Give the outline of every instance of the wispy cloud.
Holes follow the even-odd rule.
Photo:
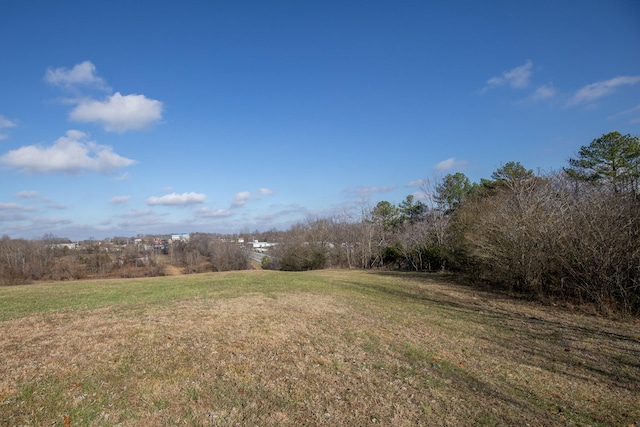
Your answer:
[[[41,197],[39,193],[37,191],[33,190],[24,190],[17,193],[16,192],[16,197],[23,199],[29,199],[38,201],[47,202],[47,203],[51,202],[51,199],[46,197]]]
[[[119,182],[131,180],[131,174],[128,172],[124,172],[124,173],[112,179],[115,181],[119,181]]]
[[[68,130],[66,135],[58,139],[49,148],[35,145],[27,146],[12,150],[0,157],[0,163],[29,173],[79,173],[85,171],[107,172],[116,169],[133,165],[137,161],[120,156],[115,153],[110,146],[100,145],[93,141],[88,140],[88,135],[78,130]]]
[[[267,188],[261,188],[258,190],[260,194],[265,195],[272,195],[276,192],[274,190]]]
[[[423,179],[419,179],[410,182],[406,185],[409,187],[422,187],[427,184],[427,180]]]
[[[8,119],[4,116],[0,114],[0,129],[2,129],[11,128],[16,126],[16,122]],[[6,133],[0,133],[0,140],[3,140],[8,138],[10,136]]]
[[[395,185],[390,185],[388,186],[376,186],[362,187],[348,188],[344,191],[351,196],[360,199],[369,199],[372,195],[390,192],[396,189],[398,187]]]
[[[29,190],[23,190],[25,191],[21,191],[16,194],[18,198],[36,198],[38,197],[38,193],[37,191]]]
[[[256,216],[256,219],[264,223],[270,224],[274,224],[280,221],[287,221],[294,217],[304,217],[310,214],[309,210],[303,206],[299,204],[295,204],[279,205],[273,206],[278,210],[273,210],[263,214]]]
[[[456,169],[462,169],[467,168],[468,162],[463,160],[459,160],[453,157],[442,161],[438,163],[434,166],[435,171],[440,172],[448,171]]]
[[[609,117],[609,119],[618,118],[622,117],[627,119],[629,124],[636,124],[640,123],[640,103],[634,107],[620,112],[613,115]]]
[[[168,225],[163,217],[167,215],[158,215],[157,213],[150,210],[132,210],[128,213],[119,215],[116,217],[123,220],[117,223],[117,225],[120,229],[137,230],[146,230],[160,226],[166,226]]]
[[[613,93],[619,86],[634,85],[640,82],[640,75],[638,76],[620,76],[607,80],[596,82],[585,86],[580,89],[571,97],[567,103],[568,106],[571,106],[583,104],[588,104]]]
[[[72,224],[71,220],[67,218],[55,217],[57,218],[39,217],[32,220],[31,226],[38,228],[45,229],[55,227],[61,225],[67,225]]]
[[[22,205],[15,203],[4,203],[0,202],[0,211],[33,211],[36,209],[31,207],[26,207]]]
[[[551,84],[547,84],[549,85],[544,85],[540,86],[535,90],[531,96],[532,101],[540,101],[548,99],[554,98],[556,94],[556,88]]]
[[[131,196],[127,195],[123,195],[121,196],[117,196],[113,197],[110,201],[111,204],[121,204],[126,202],[130,200],[131,198]]]
[[[147,205],[183,206],[203,203],[206,199],[206,195],[204,194],[192,192],[186,192],[181,194],[173,193],[158,197],[154,196],[147,198]]]
[[[197,217],[204,218],[220,218],[232,216],[234,214],[228,210],[219,209],[214,211],[209,208],[198,208],[195,213]]]
[[[406,187],[417,187],[421,189],[421,190],[412,192],[412,195],[418,200],[428,200],[430,195],[423,190],[424,189],[428,188],[430,183],[428,179],[419,179],[409,182]]]
[[[79,64],[76,64],[73,68],[69,69],[65,67],[54,68],[50,67],[47,69],[44,77],[45,81],[51,84],[68,88],[75,87],[79,85],[84,86],[90,86],[105,90],[110,90],[103,79],[97,75],[95,65],[90,61],[85,61]]]
[[[515,89],[525,88],[525,87],[529,86],[532,73],[533,63],[529,60],[524,64],[505,71],[500,76],[489,78],[481,92],[483,93],[491,89],[503,86],[508,86]]]
[[[250,198],[251,196],[250,192],[246,191],[242,191],[244,192],[240,192],[235,195],[231,206],[232,208],[236,208],[244,206]]]
[[[14,226],[10,228],[8,223],[25,221],[30,218],[26,215],[18,211],[5,211],[0,208],[0,222],[3,223],[3,235],[11,230],[17,228]]]
[[[2,115],[0,115],[0,128],[9,128],[14,127],[16,126],[16,122],[8,119],[4,116]]]
[[[153,211],[149,210],[141,210],[133,209],[129,212],[118,215],[119,218],[123,218],[127,219],[132,218],[138,218],[155,217],[156,215]]]

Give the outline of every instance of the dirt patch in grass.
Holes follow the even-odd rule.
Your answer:
[[[165,265],[163,270],[166,275],[171,276],[176,276],[184,274],[183,269],[172,265]]]
[[[64,425],[65,415],[72,425],[372,425],[640,425],[640,336],[637,325],[572,314],[523,302],[499,298],[473,289],[407,275],[378,276],[359,273],[318,273],[334,291],[320,293],[295,291],[266,294],[253,290],[232,298],[192,298],[165,305],[142,304],[34,315],[0,323],[0,422],[9,425]]]

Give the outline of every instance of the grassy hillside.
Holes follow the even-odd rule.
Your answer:
[[[0,288],[0,425],[184,425],[412,425],[640,425],[640,325],[632,322],[615,322],[513,300],[458,285],[451,278],[435,275],[349,271],[327,271],[296,273],[247,271],[145,279],[69,282]]]

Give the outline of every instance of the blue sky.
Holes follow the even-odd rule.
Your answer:
[[[583,145],[610,131],[640,135],[640,4],[636,1],[330,1],[62,1],[7,0],[0,11],[0,38],[3,42],[0,71],[0,232],[14,238],[38,238],[47,233],[77,239],[156,233],[208,232],[234,233],[287,227],[311,217],[348,214],[384,199],[397,204],[410,194],[420,195],[422,181],[461,171],[476,182],[510,160],[532,169],[557,170]]]

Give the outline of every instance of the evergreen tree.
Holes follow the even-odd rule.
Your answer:
[[[529,180],[535,176],[531,169],[527,169],[519,162],[510,161],[503,165],[494,172],[492,173],[491,177],[494,181],[496,185],[505,185],[511,188],[520,183]]]
[[[640,138],[628,135],[623,135],[618,132],[611,132],[593,140],[588,146],[582,146],[578,153],[578,157],[569,159],[569,167],[563,169],[571,178],[604,186],[616,193],[630,193],[637,196],[639,191],[640,165]]]
[[[419,201],[414,201],[414,195],[407,195],[405,200],[400,203],[398,208],[400,216],[400,221],[405,222],[414,223],[421,220],[427,210],[427,206],[423,202]]]
[[[450,214],[462,203],[464,199],[471,191],[473,187],[467,176],[461,172],[456,172],[458,173],[446,175],[438,185],[436,185],[436,192],[434,199],[438,206],[438,209],[446,214]]]

